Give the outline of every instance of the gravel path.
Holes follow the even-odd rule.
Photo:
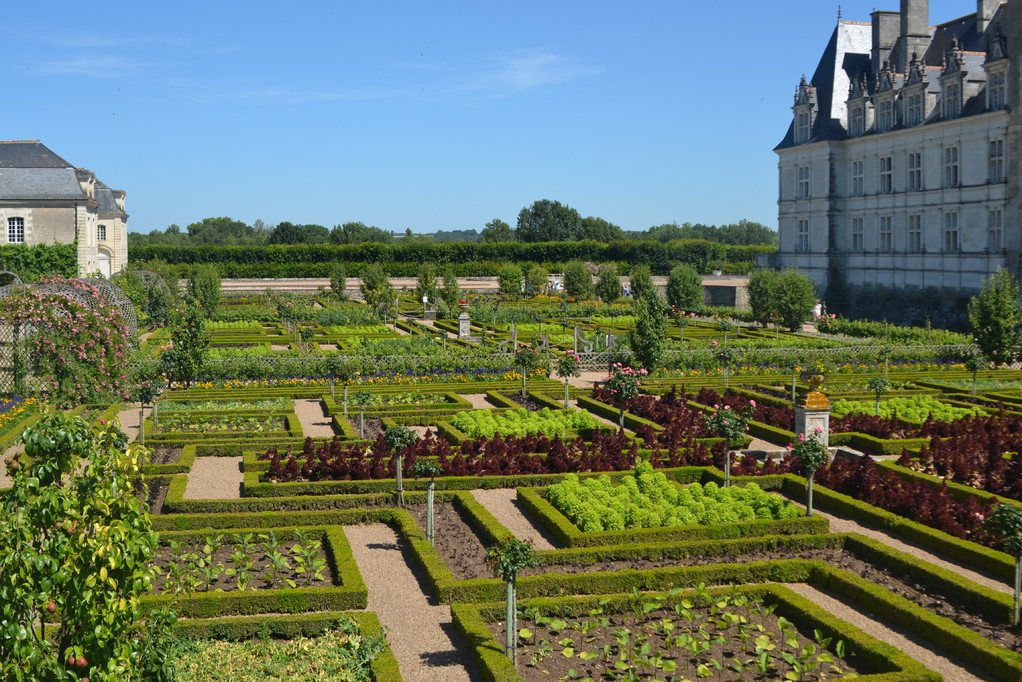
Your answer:
[[[317,399],[295,399],[294,404],[295,413],[302,427],[303,435],[315,439],[332,438],[335,434],[331,419],[325,415],[321,402]]]
[[[814,514],[829,520],[831,532],[843,532],[860,534],[880,541],[892,548],[956,573],[969,580],[1002,593],[1013,594],[1013,588],[1005,583],[975,571],[956,563],[950,562],[922,548],[907,543],[890,534],[863,526],[858,523],[847,518],[814,510]]]
[[[243,481],[243,474],[241,470],[242,457],[196,457],[189,474],[186,488],[183,499],[236,499],[241,497],[241,489]]]
[[[925,643],[918,642],[911,634],[899,629],[893,629],[875,620],[869,615],[849,604],[807,584],[785,584],[788,588],[826,610],[874,637],[899,649],[932,670],[943,675],[946,680],[957,682],[984,682],[987,678],[978,676],[967,669],[961,661],[945,657],[935,652]]]
[[[406,681],[467,681],[481,678],[467,650],[455,634],[449,606],[436,604],[436,600],[422,592],[424,581],[413,573],[409,559],[402,551],[393,529],[383,524],[369,524],[344,528],[359,570],[368,589],[368,610],[375,612],[387,631],[387,637],[399,665],[402,679]]]
[[[487,401],[485,394],[462,394],[461,397],[468,401],[473,409],[494,409],[494,405]]]
[[[128,443],[134,442],[138,439],[140,422],[140,412],[138,407],[132,407],[118,412],[117,417],[120,423],[120,428],[128,437]],[[151,415],[152,408],[148,408],[144,414],[147,419]]]
[[[517,502],[517,493],[515,489],[497,489],[485,490],[480,489],[472,491],[473,496],[484,507],[519,540],[533,542],[536,549],[551,549],[555,548],[546,534],[531,521],[522,511]]]
[[[603,424],[611,427],[616,431],[620,428],[617,422],[605,418],[595,413],[591,412],[589,414],[599,422]],[[579,408],[578,401],[575,399],[569,399],[569,407],[578,410],[584,410],[584,408]],[[627,432],[632,430],[627,427],[623,428]]]

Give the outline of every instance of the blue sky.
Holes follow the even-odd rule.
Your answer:
[[[801,74],[811,74],[836,22],[838,3],[812,1],[734,2],[649,1],[375,2],[104,2],[85,4],[60,1],[6,6],[3,139],[38,139],[69,161],[92,170],[109,186],[126,190],[130,230],[145,232],[225,214],[245,222],[338,224],[356,220],[394,231],[480,228],[496,217],[515,225],[518,210],[538,199],[551,198],[634,231],[674,221],[722,224],[745,218],[776,227],[776,145],[788,126],[792,96]],[[976,11],[974,1],[930,0],[931,25]],[[898,10],[899,0],[842,2],[844,18],[867,22],[872,8]]]

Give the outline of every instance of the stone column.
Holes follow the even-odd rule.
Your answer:
[[[465,340],[469,339],[471,335],[470,316],[468,312],[463,312],[459,314],[458,323],[459,321],[458,330],[458,339]]]

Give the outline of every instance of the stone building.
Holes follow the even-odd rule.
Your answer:
[[[97,179],[93,172],[72,166],[37,140],[24,141],[0,141],[0,244],[26,244],[77,243],[78,263],[81,275],[100,272],[107,278],[127,265],[127,214],[124,209],[125,191],[112,189]]]
[[[811,80],[803,77],[796,90],[790,127],[775,151],[779,157],[779,251],[760,259],[759,265],[797,268],[813,279],[831,308],[876,317],[933,318],[934,323],[962,313],[964,300],[977,292],[992,273],[1002,266],[1019,275],[1022,228],[1022,0],[977,0],[974,13],[931,26],[928,0],[901,0],[900,11],[873,11],[870,22],[838,21]]]

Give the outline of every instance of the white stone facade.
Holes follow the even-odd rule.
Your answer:
[[[796,96],[791,129],[776,150],[779,157],[779,252],[760,261],[761,265],[797,267],[814,280],[822,294],[831,285],[904,289],[941,288],[973,293],[1001,266],[1017,273],[1022,234],[1016,197],[1020,197],[1017,152],[1022,134],[1018,115],[1022,108],[1022,85],[1019,81],[1022,42],[1018,38],[1022,0],[999,4],[980,0],[977,14],[925,29],[929,36],[921,39],[912,24],[928,14],[926,0],[903,0],[901,12],[874,12],[872,24],[840,21],[811,83],[803,80]],[[925,58],[911,59],[908,48],[925,48]]]

